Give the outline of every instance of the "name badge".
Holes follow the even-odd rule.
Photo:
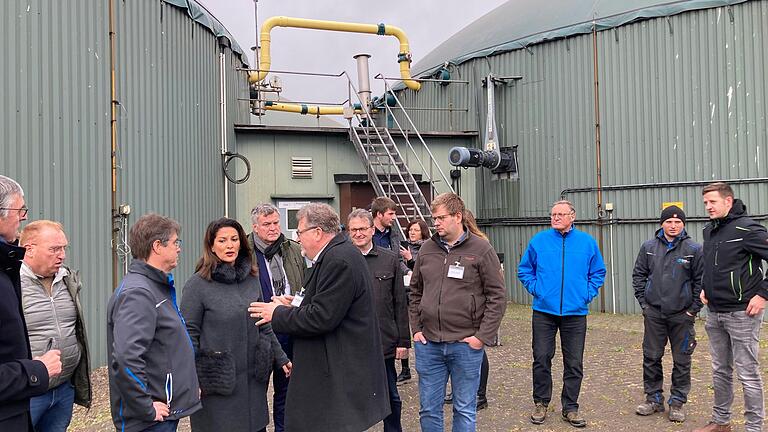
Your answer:
[[[463,279],[464,273],[464,267],[458,264],[458,261],[456,264],[449,266],[449,268],[447,276],[448,278],[459,279]]]
[[[295,307],[299,307],[301,304],[303,300],[305,295],[305,291],[303,287],[301,290],[295,294],[293,299],[291,303],[291,305]]]

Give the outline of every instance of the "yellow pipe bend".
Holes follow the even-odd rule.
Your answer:
[[[420,83],[412,79],[410,72],[411,53],[409,47],[408,39],[403,30],[395,26],[384,25],[340,22],[276,16],[268,18],[263,24],[260,34],[261,49],[259,59],[259,72],[249,72],[249,83],[261,82],[267,75],[271,66],[271,30],[275,27],[288,27],[370,34],[382,34],[381,30],[383,26],[383,35],[393,36],[397,38],[400,44],[400,51],[398,55],[398,61],[400,65],[400,73],[405,85],[409,88],[417,91],[422,87]]]

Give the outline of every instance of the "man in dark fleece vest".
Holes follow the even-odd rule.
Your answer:
[[[636,414],[645,416],[665,411],[663,395],[663,373],[662,360],[668,339],[670,342],[674,366],[672,374],[669,403],[669,421],[684,422],[685,416],[682,406],[686,403],[691,384],[691,359],[696,343],[694,324],[696,315],[702,306],[699,296],[701,289],[701,278],[703,270],[702,247],[689,237],[685,229],[686,216],[682,209],[674,205],[664,208],[660,218],[661,226],[653,238],[643,243],[638,254],[633,272],[633,285],[636,297],[643,310],[644,322],[643,357],[643,381],[646,400],[636,408]]]
[[[709,337],[713,375],[714,401],[711,423],[693,432],[731,432],[732,401],[734,397],[732,380],[734,364],[743,387],[745,411],[745,428],[747,432],[761,431],[765,413],[762,382],[759,363],[759,337],[768,291],[761,264],[763,260],[768,260],[768,233],[764,227],[747,216],[746,207],[742,201],[734,198],[734,192],[728,184],[717,182],[703,188],[703,201],[710,220],[704,229],[704,267],[702,301],[709,307],[705,328]]]

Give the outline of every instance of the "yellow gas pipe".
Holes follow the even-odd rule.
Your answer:
[[[296,104],[268,101],[264,103],[264,110],[270,110],[288,112],[301,114],[322,115],[344,115],[344,107],[340,105],[316,105]],[[364,110],[360,109],[358,104],[356,108],[354,108],[354,113],[363,114]]]
[[[400,65],[400,73],[405,85],[409,88],[416,91],[420,89],[420,83],[411,79],[410,68],[411,55],[407,37],[401,29],[395,26],[380,24],[368,24],[340,22],[276,16],[268,19],[263,23],[260,36],[261,49],[259,60],[260,72],[249,72],[249,83],[261,82],[267,75],[271,66],[270,47],[271,42],[270,34],[273,27],[288,27],[347,32],[393,36],[397,38],[400,44],[400,51],[398,55],[398,61]]]

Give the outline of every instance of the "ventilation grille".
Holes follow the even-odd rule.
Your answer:
[[[291,166],[292,178],[297,179],[311,179],[313,170],[312,167],[312,157],[291,157]]]

